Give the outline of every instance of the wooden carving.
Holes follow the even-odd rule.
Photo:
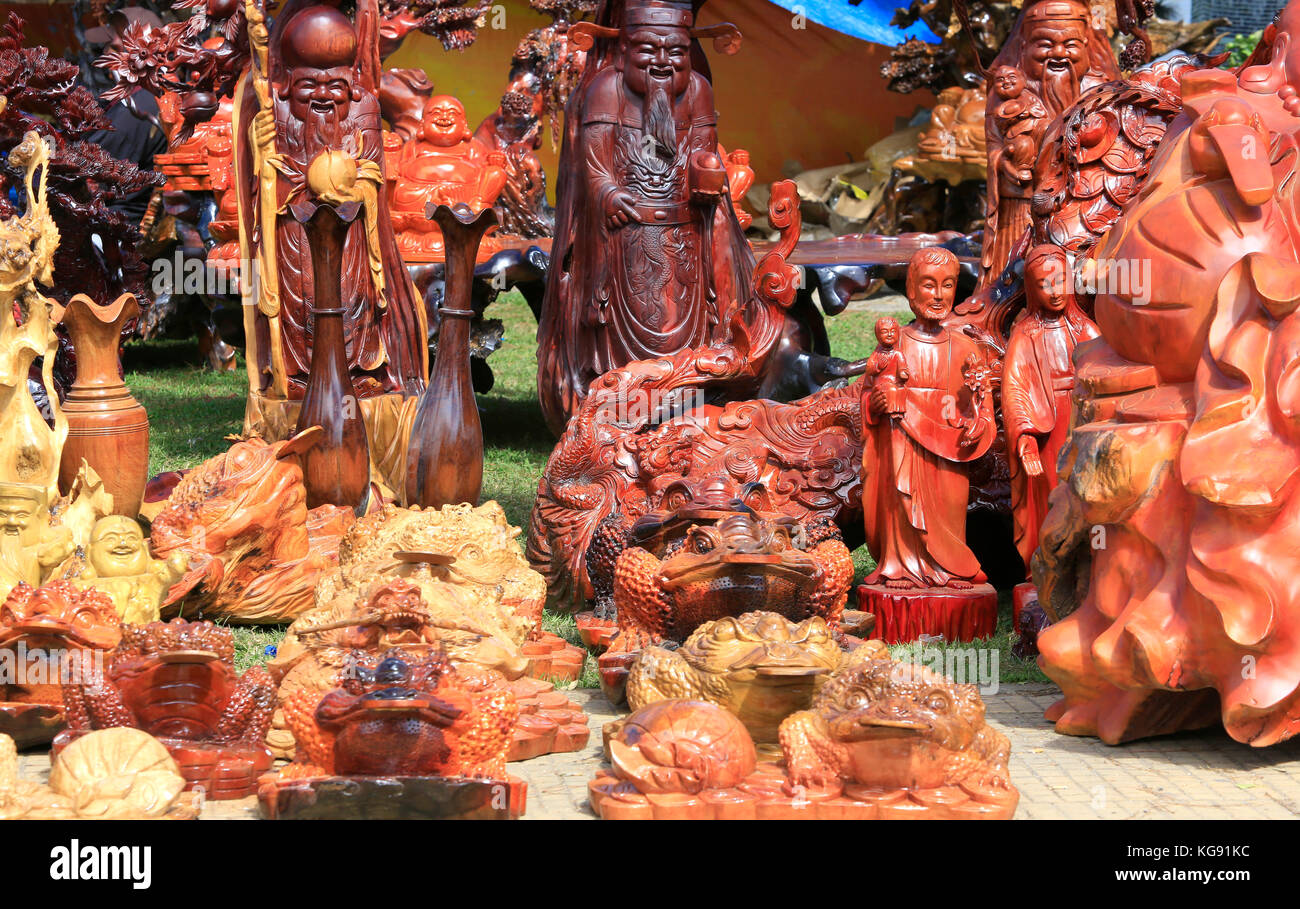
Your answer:
[[[197,818],[202,807],[202,794],[186,791],[186,782],[174,758],[160,742],[139,729],[115,728],[89,733],[53,757],[47,785],[21,779],[18,773],[18,756],[13,739],[0,733],[0,819],[59,820],[103,819],[126,820]]]
[[[188,557],[183,553],[175,553],[166,561],[152,558],[142,529],[135,519],[119,515],[100,518],[95,524],[79,571],[64,571],[78,586],[94,588],[108,594],[112,599],[121,621],[127,624],[145,624],[159,620],[161,606],[172,586],[184,576],[188,567]]]
[[[1043,606],[1056,622],[1039,635],[1041,664],[1065,695],[1047,714],[1061,733],[1093,735],[1112,743],[1220,722],[1233,738],[1257,746],[1275,744],[1295,734],[1299,681],[1290,629],[1296,621],[1295,474],[1300,462],[1294,356],[1300,264],[1295,196],[1300,74],[1300,4],[1290,3],[1280,16],[1275,41],[1238,75],[1211,68],[1182,76],[1183,113],[1173,120],[1151,165],[1147,185],[1093,252],[1101,288],[1094,310],[1101,337],[1076,349],[1075,429],[1061,459],[1061,481],[1043,525],[1033,569]],[[1147,262],[1150,284],[1123,279],[1118,269]]]
[[[100,307],[82,293],[69,300],[62,319],[76,350],[76,377],[62,405],[69,426],[61,460],[60,485],[65,491],[71,488],[84,461],[95,470],[114,499],[114,512],[131,519],[138,515],[148,474],[149,446],[149,421],[145,409],[133,396],[120,377],[118,352],[124,326],[139,315],[141,309],[133,295],[125,294],[109,306]]]
[[[454,209],[464,205],[474,214],[493,207],[508,182],[507,159],[496,147],[484,144],[472,134],[462,103],[452,96],[440,95],[430,98],[424,108],[419,133],[402,144],[389,141],[388,188],[393,221],[403,259],[413,263],[443,260],[447,251],[440,225],[429,214],[441,205]],[[500,247],[488,237],[478,254],[485,260]]]
[[[942,180],[954,186],[967,180],[980,180],[985,178],[987,162],[987,146],[984,121],[987,102],[983,81],[974,87],[952,86],[943,90],[931,113],[930,123],[918,138],[916,154],[899,159],[894,165],[899,170],[917,174],[932,183]]]
[[[599,24],[577,23],[569,29],[569,40],[590,51],[582,80],[570,98],[558,188],[556,236],[539,329],[538,393],[548,424],[557,435],[581,403],[593,379],[627,364],[703,346],[730,331],[732,305],[750,311],[752,257],[729,199],[725,162],[720,158],[712,86],[692,61],[692,39],[708,33],[727,54],[739,49],[739,36],[732,26],[696,30],[690,5],[634,0],[625,4],[608,4]]]
[[[638,710],[621,723],[607,745],[612,770],[600,772],[587,788],[593,809],[604,819],[1004,819],[1012,817],[1019,797],[1008,773],[1010,742],[985,722],[984,706],[975,686],[957,684],[918,665],[894,662],[878,641],[860,646],[822,687],[809,709],[792,714],[780,724],[781,762],[760,760],[752,737],[735,715],[712,703],[680,699],[654,702]]]
[[[233,623],[289,622],[312,606],[320,575],[337,567],[339,539],[355,519],[352,508],[324,505],[310,510],[298,453],[313,442],[313,432],[273,445],[256,438],[236,442],[230,450],[207,461],[184,475],[152,522],[151,539],[154,556],[167,560],[180,553],[189,559],[189,572],[169,593],[164,609],[183,600],[185,608],[196,607],[205,615],[224,618]]]
[[[275,689],[265,669],[258,665],[241,674],[234,669],[234,645],[231,631],[208,622],[177,621],[125,626],[119,646],[106,656],[103,671],[62,688],[68,726],[54,741],[55,754],[91,731],[121,727],[139,729],[159,739],[176,760],[188,789],[202,789],[208,799],[244,798],[254,791],[257,777],[269,770],[273,759],[263,743],[271,719]]]
[[[12,590],[0,608],[0,665],[6,667],[7,680],[0,688],[0,731],[16,740],[21,747],[48,743],[65,724],[61,684],[64,680],[87,681],[104,652],[115,648],[123,633],[112,599],[100,590],[82,590],[67,581],[55,581],[37,588],[22,583]]]
[[[1093,21],[1089,6],[1079,0],[1032,0],[1026,3],[1009,37],[989,69],[990,86],[986,116],[988,192],[981,287],[998,282],[1030,223],[1030,207],[1033,194],[1033,165],[1042,150],[1044,133],[1054,119],[1061,116],[1083,91],[1119,77],[1119,70],[1106,36]]]
[[[1075,385],[1073,353],[1078,344],[1097,337],[1097,327],[1079,311],[1073,292],[1074,281],[1066,254],[1058,246],[1036,246],[1025,258],[1025,290],[1028,308],[1013,327],[1003,363],[1002,382],[1002,407],[1010,472],[1015,544],[1027,568],[1038,545],[1038,531],[1047,512],[1048,495],[1057,482],[1056,465],[1070,429],[1071,396]]]

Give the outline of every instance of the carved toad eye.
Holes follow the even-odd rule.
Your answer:
[[[696,531],[692,533],[688,544],[690,551],[699,554],[706,554],[714,550],[715,544],[712,538],[706,533],[702,531]]]
[[[738,635],[735,623],[727,620],[722,620],[715,626],[713,636],[715,640],[724,641],[728,641],[735,640]]]
[[[864,691],[851,691],[846,697],[844,701],[845,707],[850,710],[858,709],[867,705],[869,701]]]
[[[947,695],[939,691],[933,691],[926,697],[925,704],[929,709],[938,712],[946,712],[949,706],[949,700]]]

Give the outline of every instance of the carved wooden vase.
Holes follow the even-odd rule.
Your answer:
[[[482,484],[484,447],[481,424],[471,382],[470,359],[471,286],[478,247],[486,231],[497,223],[495,212],[489,208],[476,215],[463,205],[454,210],[444,205],[438,207],[432,216],[442,231],[446,246],[445,294],[439,313],[438,349],[430,379],[413,419],[407,456],[405,499],[406,506],[436,507],[462,503],[477,504]]]
[[[323,431],[317,443],[300,455],[309,509],[328,504],[353,508],[359,514],[364,512],[370,496],[369,452],[366,429],[350,376],[346,352],[344,313],[339,299],[343,248],[348,226],[331,207],[322,205],[307,224],[311,248],[315,301],[312,312],[313,338],[310,371],[297,426],[298,433],[319,425]]]
[[[62,319],[77,352],[77,374],[62,406],[68,422],[68,434],[61,454],[59,483],[63,492],[68,492],[84,459],[102,479],[107,490],[113,495],[115,513],[133,518],[138,515],[148,477],[149,421],[145,409],[131,394],[121,378],[118,352],[123,325],[141,313],[134,295],[124,294],[109,306],[100,306],[83,293],[69,300]]]

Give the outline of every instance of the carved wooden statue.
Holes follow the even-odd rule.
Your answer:
[[[996,615],[996,599],[989,587],[980,595],[943,596],[942,591],[968,591],[985,580],[978,561],[964,541],[970,484],[966,465],[984,454],[997,434],[983,356],[973,341],[942,324],[951,312],[958,271],[956,256],[941,248],[917,251],[909,265],[907,291],[915,321],[898,333],[897,349],[890,352],[890,364],[881,362],[863,406],[863,511],[868,545],[877,565],[866,581],[864,608],[876,614],[886,641],[912,639],[918,629],[965,639]],[[957,625],[930,628],[921,614],[933,611],[936,617],[951,611]],[[966,612],[980,613],[981,619],[955,617]]]
[[[392,231],[385,192],[382,128],[378,99],[379,71],[376,0],[360,2],[353,22],[336,8],[291,0],[279,12],[269,34],[254,18],[248,26],[257,62],[237,93],[236,156],[244,256],[260,263],[255,304],[247,325],[252,396],[278,400],[303,396],[313,351],[308,313],[315,297],[310,219],[320,205],[332,205],[348,223],[339,277],[349,375],[359,397],[418,393],[424,386],[428,360],[424,311],[404,273]],[[341,153],[355,166],[325,192],[308,177],[319,156]],[[258,402],[250,399],[250,418],[256,415]],[[245,282],[245,292],[253,293],[252,282]]]
[[[1095,26],[1088,6],[1080,0],[1031,0],[1027,2],[1010,35],[991,67],[985,128],[988,141],[988,188],[982,286],[997,282],[1028,227],[1033,186],[1032,167],[1041,150],[1042,135],[1053,119],[1061,116],[1082,92],[1120,75],[1106,35]]]
[[[1300,134],[1300,3],[1291,2],[1281,15],[1275,36],[1238,75],[1211,68],[1181,78],[1183,113],[1172,122],[1153,162],[1148,183],[1092,254],[1101,273],[1094,314],[1102,337],[1077,349],[1076,425],[1061,461],[1062,482],[1042,527],[1033,569],[1043,605],[1055,622],[1040,634],[1041,665],[1065,694],[1047,713],[1059,732],[1097,736],[1109,744],[1221,722],[1232,737],[1255,746],[1271,745],[1295,735],[1300,671],[1293,631],[1299,618],[1296,473],[1300,470],[1300,411],[1295,354],[1300,257],[1295,148]],[[1123,279],[1119,266],[1150,261],[1150,287]]]
[[[399,146],[390,142],[388,177],[391,209],[400,249],[406,262],[443,261],[446,252],[443,235],[438,223],[430,219],[430,212],[442,204],[452,208],[463,205],[475,213],[494,206],[507,183],[507,160],[504,153],[481,142],[472,134],[461,102],[452,96],[439,95],[430,98],[424,109],[418,135]],[[479,255],[485,259],[497,248],[490,238],[485,238]]]
[[[731,301],[748,302],[752,259],[728,195],[725,162],[720,158],[712,86],[693,60],[693,38],[710,35],[723,53],[735,53],[740,37],[732,25],[695,29],[691,5],[653,0],[611,4],[602,24],[576,23],[569,30],[570,40],[582,48],[601,38],[569,103],[558,191],[560,201],[555,244],[539,330],[538,392],[548,424],[558,435],[596,377],[630,362],[674,354],[706,343],[731,320],[720,308]]]
[[[1066,254],[1058,246],[1037,246],[1025,257],[1025,290],[1028,308],[1014,325],[1003,362],[1002,383],[1002,411],[1006,434],[1016,546],[1027,568],[1038,543],[1038,531],[1048,507],[1048,494],[1057,483],[1056,463],[1070,428],[1071,395],[1075,385],[1072,356],[1077,345],[1097,336],[1097,327],[1079,311],[1073,292],[1074,280]]]
[[[161,605],[171,587],[184,576],[188,566],[188,557],[183,553],[175,553],[166,561],[152,558],[141,527],[135,519],[117,515],[100,518],[94,526],[84,561],[84,568],[72,579],[81,587],[92,587],[108,594],[112,599],[122,622],[128,624],[144,624],[159,621]]]

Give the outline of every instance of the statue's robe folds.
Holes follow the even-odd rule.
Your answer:
[[[692,153],[718,150],[713,92],[707,80],[696,72],[674,106],[677,146],[672,160],[651,151],[643,129],[642,100],[627,90],[621,73],[610,67],[595,78],[582,101],[570,179],[562,176],[561,207],[552,266],[539,329],[539,397],[549,425],[559,433],[595,378],[634,361],[669,356],[688,348],[707,345],[730,300],[749,305],[754,259],[728,196],[721,197],[711,233],[705,228],[705,208],[692,203],[687,169]],[[605,201],[620,189],[637,198],[638,220],[612,231],[606,224]],[[709,302],[705,267],[711,262],[717,303]],[[712,234],[711,256],[701,255]]]
[[[1057,483],[1057,460],[1069,433],[1075,376],[1072,358],[1076,345],[1099,335],[1094,324],[1078,315],[1076,324],[1065,317],[1050,321],[1030,315],[1013,327],[1005,357],[1002,385],[1002,410],[1009,460],[1014,535],[1017,548],[1027,568],[1038,543],[1040,527],[1048,509],[1048,495]],[[1026,435],[1032,436],[1038,444],[1043,472],[1040,476],[1029,476],[1019,457],[1020,440]]]
[[[892,394],[900,395],[906,411],[902,417],[874,414],[864,407],[863,509],[868,547],[878,566],[865,582],[909,581],[918,588],[945,587],[955,580],[976,583],[985,580],[977,559],[964,541],[970,485],[965,462],[976,460],[988,450],[997,434],[990,395],[985,395],[980,415],[984,417],[983,431],[972,446],[961,446],[959,419],[975,416],[976,403],[963,381],[962,366],[968,356],[979,353],[974,341],[946,329],[931,338],[910,326],[901,332],[899,347],[907,361],[910,377],[906,385]]]

